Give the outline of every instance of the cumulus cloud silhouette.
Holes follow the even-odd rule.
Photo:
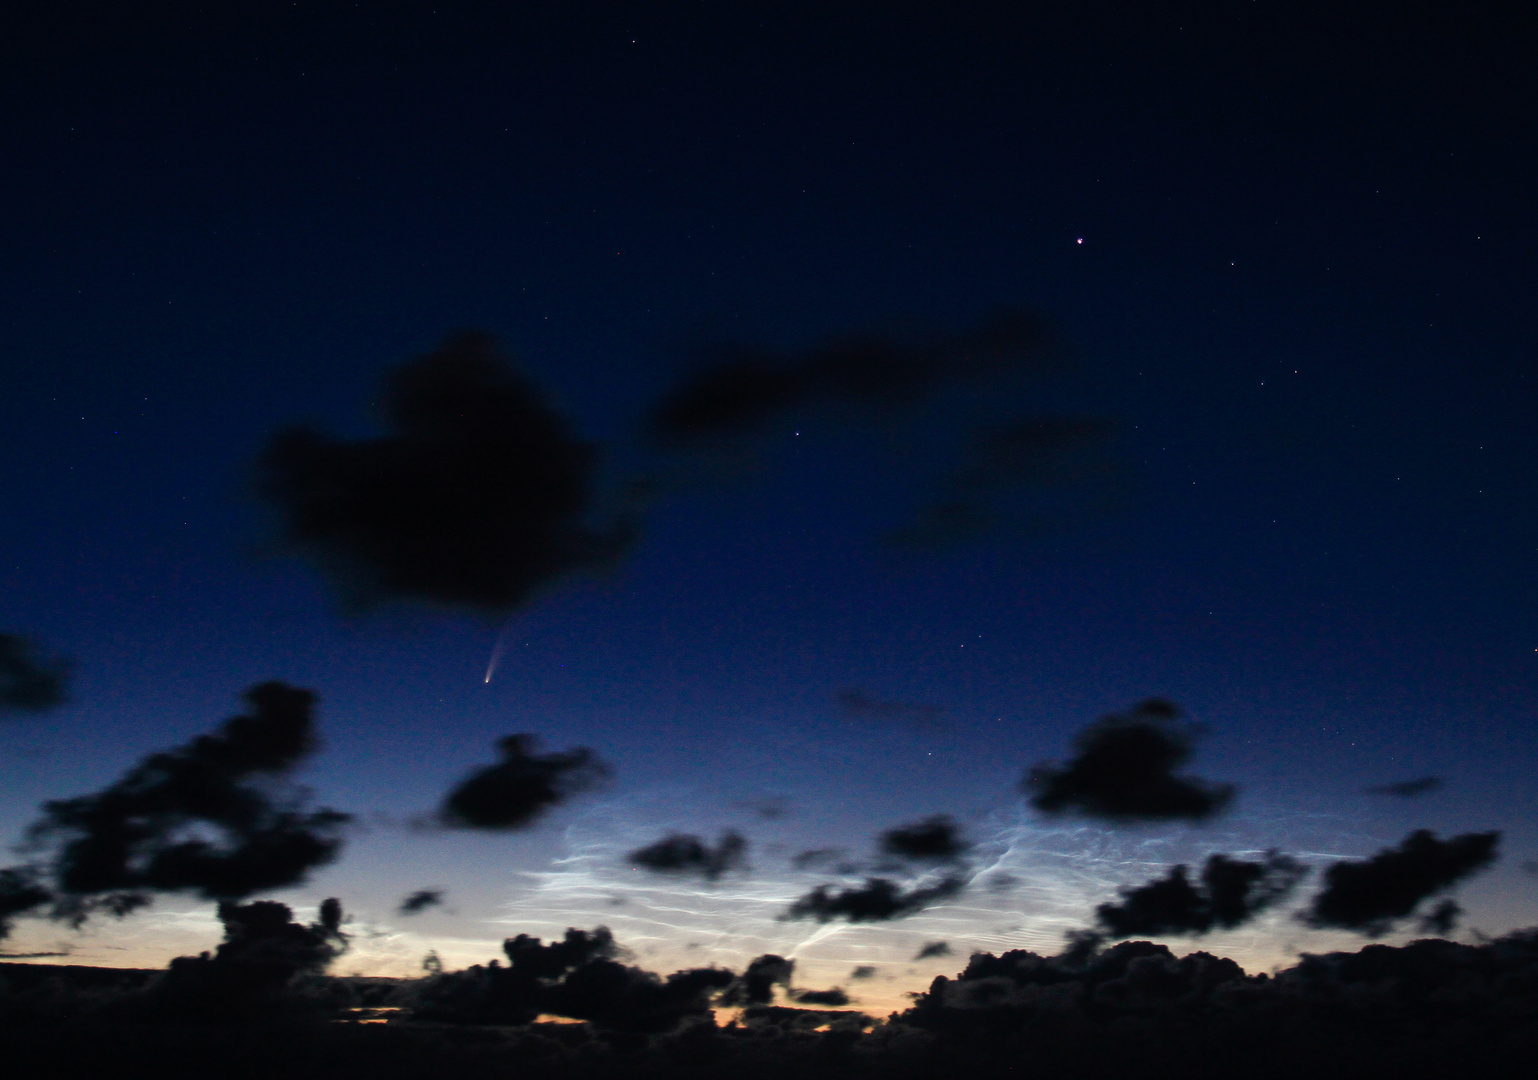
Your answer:
[[[547,944],[525,934],[505,941],[506,968],[495,962],[461,972],[437,974],[423,981],[413,1004],[415,1017],[439,1022],[511,1025],[529,1024],[543,1013],[587,1021],[607,1030],[643,1034],[669,1031],[687,1019],[706,1016],[714,998],[738,979],[731,971],[717,968],[689,969],[665,977],[617,962],[618,949],[608,928],[599,927],[590,932],[569,928],[563,941]]]
[[[764,954],[751,961],[741,975],[721,995],[719,1003],[726,1006],[739,1005],[743,1006],[766,1005],[772,1001],[774,985],[778,985],[788,990],[796,961],[774,954]]]
[[[747,841],[738,833],[729,830],[723,833],[714,849],[697,836],[686,834],[672,834],[656,842],[629,853],[628,859],[632,864],[654,872],[680,874],[698,873],[707,880],[714,881],[727,871],[742,868],[746,863]]]
[[[600,784],[610,773],[587,747],[541,755],[535,753],[536,738],[528,733],[504,737],[498,744],[503,760],[474,771],[448,794],[438,814],[440,822],[452,828],[503,830],[523,828],[533,823],[542,813],[575,794]]]
[[[838,890],[824,884],[797,899],[780,918],[784,920],[814,919],[824,923],[842,918],[852,923],[885,921],[906,916],[959,894],[966,884],[960,876],[949,876],[932,885],[915,887],[906,890],[899,884],[885,878],[869,878],[861,887]]]
[[[46,656],[30,639],[7,633],[0,633],[0,716],[24,712],[40,712],[64,704],[70,664],[60,658]]]
[[[1301,917],[1313,927],[1348,929],[1376,938],[1392,930],[1398,922],[1410,917],[1421,902],[1490,865],[1495,859],[1500,832],[1470,833],[1440,841],[1430,830],[1415,830],[1397,847],[1387,848],[1366,859],[1339,862],[1326,869],[1324,886]],[[1456,906],[1444,905],[1427,917],[1445,933],[1450,931],[1458,913]]]
[[[846,991],[838,986],[824,990],[796,990],[791,996],[799,1004],[827,1007],[838,1007],[850,1005],[851,1000]]]
[[[937,815],[914,824],[900,827],[884,832],[880,839],[880,850],[885,854],[907,859],[938,862],[953,861],[961,857],[971,846],[962,838],[958,827],[948,815]]]
[[[28,833],[33,844],[53,851],[48,867],[56,897],[54,915],[78,922],[97,910],[121,915],[148,902],[148,893],[189,892],[214,900],[238,900],[256,892],[302,883],[312,869],[334,860],[342,844],[340,832],[351,816],[329,809],[303,810],[303,791],[283,784],[286,774],[317,748],[313,722],[314,693],[269,681],[245,691],[249,712],[230,719],[215,733],[202,735],[182,747],[150,755],[116,782],[97,794],[44,803],[44,816]]]
[[[952,950],[948,942],[941,940],[937,940],[926,943],[918,950],[913,959],[917,961],[938,957],[946,957],[952,955]]]
[[[54,898],[52,892],[42,885],[34,868],[26,867],[15,867],[0,870],[0,942],[10,935],[15,917],[35,910],[51,902]]]
[[[1115,823],[1185,819],[1191,821],[1204,821],[1226,808],[1236,792],[1232,784],[1216,784],[1196,778],[1176,775],[1176,770],[1191,758],[1194,731],[1175,725],[1180,711],[1168,701],[1149,699],[1127,713],[1107,715],[1080,733],[1075,740],[1076,755],[1063,765],[1042,764],[1029,771],[1023,785],[1034,808],[1048,814],[1074,813]]]
[[[1144,935],[1201,935],[1215,929],[1234,929],[1285,899],[1307,873],[1307,867],[1290,857],[1271,850],[1260,861],[1246,861],[1215,853],[1207,859],[1198,885],[1188,881],[1186,865],[1176,865],[1164,876],[1137,887],[1121,890],[1121,902],[1101,904],[1097,909],[1098,928],[1112,938],[1126,938]]]
[[[271,438],[260,459],[258,491],[280,514],[283,545],[320,565],[350,605],[366,608],[387,600],[418,601],[501,614],[526,604],[540,587],[574,570],[608,564],[621,555],[632,537],[628,526],[592,527],[596,446],[573,437],[568,423],[503,356],[490,336],[474,332],[454,335],[433,352],[398,367],[387,376],[381,409],[387,434],[375,439],[342,441],[300,426]]]

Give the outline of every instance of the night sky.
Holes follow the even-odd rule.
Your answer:
[[[0,32],[0,328],[0,626],[74,662],[67,705],[0,719],[0,833],[19,844],[43,801],[87,794],[240,711],[240,692],[271,678],[316,691],[322,749],[297,775],[318,803],[358,815],[341,858],[276,896],[305,912],[341,896],[358,935],[345,970],[410,975],[430,948],[452,967],[486,960],[505,936],[605,924],[650,967],[742,963],[765,950],[796,957],[808,985],[844,984],[863,1007],[890,1006],[974,949],[1054,949],[1102,903],[1178,861],[1278,848],[1317,868],[1396,844],[1413,829],[1502,832],[1499,861],[1458,889],[1464,939],[1538,922],[1538,627],[1538,461],[1532,29],[1514,5],[1056,4],[961,15],[942,6],[781,4],[434,5],[418,4],[55,5]],[[343,440],[378,436],[385,374],[466,328],[491,333],[582,439],[602,445],[594,481],[637,531],[622,558],[550,581],[530,602],[491,614],[404,601],[350,609],[315,565],[288,552],[258,464],[273,435],[299,422]],[[777,415],[730,454],[692,457],[645,437],[656,404],[724,346],[795,359],[850,335],[946,342],[1011,309],[1052,327],[1051,361],[1003,385],[949,386],[888,410],[817,402]],[[1174,701],[1203,732],[1188,771],[1239,791],[1209,822],[1115,823],[1033,811],[1019,785],[1029,766],[1066,759],[1085,724],[1153,697]],[[1078,418],[1102,433],[1083,469],[1000,489],[994,526],[924,544],[898,542],[980,430],[1001,416]],[[949,813],[972,844],[964,891],[908,918],[861,925],[778,920],[797,895],[876,871],[882,831]],[[431,824],[445,793],[520,731],[551,752],[589,746],[612,774],[521,829],[481,834]],[[5,950],[147,967],[218,941],[211,903],[170,894],[123,921],[19,921]],[[1313,882],[1283,909],[1195,944],[1258,970],[1364,939],[1296,920]],[[729,828],[748,839],[747,865],[710,880],[649,872],[626,854],[678,831],[714,841]],[[1415,796],[1366,791],[1426,776],[1444,784]],[[402,915],[403,897],[441,889],[442,904]],[[797,868],[800,851],[841,850]]]

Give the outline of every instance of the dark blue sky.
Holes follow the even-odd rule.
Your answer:
[[[241,688],[270,677],[318,689],[328,748],[307,778],[326,803],[400,820],[426,810],[506,732],[538,731],[551,746],[590,745],[616,768],[615,787],[522,837],[429,840],[380,824],[302,895],[339,893],[384,925],[399,894],[432,883],[462,897],[456,912],[413,924],[426,942],[499,938],[486,918],[566,925],[525,875],[567,866],[596,813],[636,830],[762,828],[761,843],[861,845],[880,827],[945,810],[985,831],[1020,809],[1017,778],[1095,716],[1153,694],[1169,695],[1209,728],[1198,771],[1241,784],[1242,840],[1359,856],[1415,827],[1506,830],[1504,863],[1468,891],[1471,924],[1491,931],[1534,921],[1537,737],[1534,288],[1533,31],[1505,6],[1195,5],[1052,5],[1006,17],[877,4],[828,17],[814,5],[551,5],[550,15],[406,3],[253,5],[243,18],[162,4],[122,12],[65,4],[5,32],[0,317],[4,628],[29,633],[77,662],[73,705],[0,731],[5,828],[18,834],[42,799],[84,792],[231,713]],[[648,511],[641,545],[612,576],[560,587],[514,619],[498,677],[482,682],[497,624],[405,609],[348,619],[307,567],[262,554],[273,526],[248,492],[262,440],[297,419],[365,436],[383,372],[465,326],[495,332],[622,474],[648,464],[632,446],[640,418],[707,338],[797,349],[850,329],[912,324],[956,330],[1001,305],[1026,305],[1054,318],[1077,357],[1074,372],[1040,386],[1040,408],[1113,418],[1122,480],[1114,507],[1039,538],[1001,536],[925,555],[883,547],[928,460],[884,457],[880,437],[815,420],[771,446],[760,478],[671,494]],[[846,686],[949,711],[931,726],[849,720],[833,699]],[[1449,786],[1414,803],[1361,796],[1363,786],[1432,774]],[[155,956],[187,946],[153,922],[103,928]],[[759,825],[734,799],[785,797],[791,816]],[[772,880],[785,859],[762,848],[756,872]],[[1266,948],[1315,947],[1294,928]]]

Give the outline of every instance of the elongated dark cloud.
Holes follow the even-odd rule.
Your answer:
[[[398,906],[398,912],[403,915],[412,915],[420,913],[428,908],[440,905],[443,901],[443,893],[438,890],[421,889],[413,892],[404,898]]]
[[[1179,709],[1167,702],[1155,699],[1141,703],[1127,714],[1109,714],[1080,733],[1075,740],[1076,755],[1063,765],[1043,764],[1031,769],[1023,783],[1034,809],[1051,814],[1072,813],[1117,823],[1182,819],[1200,822],[1222,811],[1233,799],[1235,787],[1175,774],[1192,756],[1194,732],[1176,724]]]
[[[48,868],[57,897],[54,914],[77,922],[98,909],[121,915],[146,902],[148,893],[189,892],[211,899],[231,900],[303,882],[311,870],[335,859],[341,847],[340,831],[351,817],[330,809],[304,810],[302,791],[283,785],[287,773],[316,749],[312,692],[269,681],[244,692],[250,711],[229,720],[215,733],[200,736],[184,746],[152,755],[98,794],[44,803],[44,817],[29,831],[32,841],[53,851]]]
[[[1387,848],[1366,859],[1336,863],[1325,871],[1325,884],[1302,917],[1313,927],[1353,930],[1374,937],[1390,932],[1397,923],[1411,916],[1419,904],[1494,862],[1500,832],[1470,833],[1439,841],[1430,830],[1415,830],[1397,847]],[[1457,912],[1442,916],[1449,930]]]
[[[960,893],[966,884],[960,876],[949,876],[933,885],[905,889],[899,884],[885,878],[869,878],[861,887],[836,890],[827,885],[822,885],[796,900],[780,918],[786,920],[814,919],[824,923],[842,918],[852,923],[885,921],[909,915]]]
[[[919,724],[932,723],[943,717],[946,711],[943,707],[928,705],[918,705],[878,699],[860,688],[844,688],[837,692],[835,699],[845,714],[855,719],[915,723]]]
[[[773,954],[764,954],[752,960],[735,982],[724,991],[719,1000],[720,1004],[730,1006],[742,1006],[765,1005],[772,1001],[774,986],[778,985],[788,990],[796,961]]]
[[[1393,796],[1408,798],[1415,797],[1436,792],[1444,786],[1444,782],[1440,777],[1427,776],[1421,778],[1366,788],[1368,794]]]
[[[734,831],[725,831],[713,849],[698,836],[687,834],[672,834],[654,843],[631,852],[627,857],[632,864],[654,872],[678,874],[699,874],[712,882],[728,871],[741,868],[746,864],[747,840]]]
[[[519,829],[531,824],[543,813],[576,793],[594,787],[608,777],[608,769],[586,748],[540,755],[535,753],[536,738],[528,734],[516,734],[498,741],[503,760],[473,772],[450,792],[439,811],[439,820],[448,827],[493,830]]]
[[[271,438],[259,461],[259,492],[281,515],[283,543],[322,566],[350,605],[366,607],[388,600],[408,600],[501,613],[523,606],[540,587],[569,572],[608,563],[621,555],[630,538],[627,527],[595,529],[587,522],[593,507],[596,446],[573,437],[569,425],[483,333],[465,333],[449,338],[438,350],[399,367],[387,377],[381,409],[387,434],[373,440],[341,441],[301,426]]]
[[[826,402],[840,405],[885,406],[908,404],[926,398],[948,383],[989,376],[1042,371],[1053,365],[1058,346],[1044,321],[1021,312],[1002,312],[984,320],[971,330],[910,345],[879,337],[849,337],[800,354],[778,354],[741,346],[720,347],[708,356],[708,362],[655,405],[649,419],[652,436],[660,441],[673,444],[733,437],[762,427],[778,414],[806,405]]]
[[[1186,865],[1176,865],[1164,876],[1137,887],[1121,890],[1121,902],[1101,904],[1097,909],[1098,927],[1111,938],[1126,938],[1147,935],[1201,935],[1215,929],[1235,929],[1287,897],[1307,873],[1307,868],[1294,858],[1272,851],[1259,861],[1246,861],[1215,853],[1207,859],[1198,884],[1188,880]]]
[[[824,990],[796,990],[792,995],[793,1000],[801,1004],[826,1007],[836,1007],[847,1006],[851,1000],[847,992],[839,986]]]
[[[883,833],[880,839],[880,849],[883,853],[907,859],[938,862],[953,861],[961,857],[971,846],[961,836],[958,826],[947,815],[938,815],[917,823],[892,829]]]
[[[453,1023],[526,1024],[545,1013],[588,1021],[608,1030],[641,1034],[669,1031],[686,1019],[706,1016],[715,996],[738,980],[731,971],[717,968],[689,969],[664,977],[616,961],[618,949],[608,929],[600,927],[590,932],[570,928],[563,941],[547,944],[524,934],[503,943],[508,966],[475,966],[463,972],[439,974],[425,980],[414,1003],[417,1018]]]
[[[0,633],[0,716],[13,713],[43,711],[65,703],[69,663],[59,658],[46,656],[29,639],[8,633]]]
[[[852,970],[849,976],[850,980],[863,980],[872,978],[876,976],[878,972],[876,967],[871,965],[859,965]]]
[[[925,943],[917,952],[913,959],[917,961],[939,957],[944,957],[952,955],[952,950],[948,942],[940,940]]]

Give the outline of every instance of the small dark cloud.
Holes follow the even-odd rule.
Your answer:
[[[1522,872],[1534,875],[1538,875],[1538,861],[1528,860],[1521,864]]]
[[[848,977],[852,980],[864,980],[873,978],[877,975],[878,970],[875,966],[867,965],[861,965],[854,968]]]
[[[1171,703],[1153,698],[1140,704],[1127,714],[1108,715],[1081,732],[1075,739],[1076,755],[1064,765],[1046,764],[1034,767],[1023,782],[1033,807],[1048,814],[1075,813],[1116,823],[1173,820],[1203,821],[1225,809],[1234,796],[1235,787],[1175,774],[1191,756],[1195,732],[1175,724],[1180,712]]]
[[[1393,796],[1409,798],[1434,793],[1444,787],[1444,781],[1440,778],[1432,775],[1416,779],[1366,788],[1367,794]]]
[[[754,799],[740,800],[735,805],[742,809],[747,810],[766,820],[779,820],[789,815],[791,811],[791,803],[789,799],[783,796],[766,796],[761,798]]]
[[[825,990],[797,990],[791,996],[799,1004],[828,1007],[838,1007],[850,1005],[851,1000],[846,991],[838,987]]]
[[[568,423],[508,361],[487,334],[463,333],[449,338],[438,350],[396,368],[387,378],[381,410],[387,434],[375,439],[342,441],[301,426],[272,437],[260,458],[258,491],[279,512],[285,546],[314,560],[332,579],[350,606],[366,608],[388,600],[410,600],[501,614],[526,604],[539,588],[572,571],[611,563],[627,548],[631,532],[625,525],[596,530],[591,524],[597,448],[574,437]]]
[[[341,847],[340,831],[351,817],[333,810],[303,811],[301,791],[283,786],[285,775],[316,748],[313,720],[314,693],[269,681],[244,692],[250,711],[227,721],[215,734],[202,735],[180,748],[151,755],[112,785],[95,795],[44,803],[44,817],[29,830],[32,843],[55,849],[48,869],[56,895],[53,915],[77,923],[99,911],[121,916],[145,904],[154,892],[191,892],[210,899],[230,900],[303,882],[311,870],[335,859]]]
[[[719,1003],[723,1005],[766,1005],[772,1001],[774,985],[778,985],[788,990],[795,966],[794,960],[771,954],[764,954],[751,961],[737,980],[722,993]]]
[[[541,755],[534,753],[537,742],[533,735],[519,734],[505,737],[497,744],[503,759],[498,763],[474,771],[450,792],[439,812],[439,822],[454,828],[505,830],[527,827],[546,811],[578,792],[592,788],[609,776],[607,767],[587,748]]]
[[[1444,899],[1418,920],[1418,929],[1420,933],[1444,937],[1451,933],[1464,910],[1452,899]]]
[[[1421,902],[1493,863],[1500,832],[1468,833],[1441,841],[1429,830],[1415,830],[1397,847],[1385,849],[1367,859],[1338,862],[1325,871],[1325,884],[1301,918],[1314,927],[1354,930],[1375,938],[1391,931],[1398,922],[1411,916]],[[1450,927],[1456,912],[1442,916]]]
[[[413,892],[403,899],[397,909],[401,915],[412,915],[417,914],[431,907],[440,905],[443,901],[443,893],[438,890],[421,889]]]
[[[841,709],[846,715],[856,719],[924,724],[936,722],[945,715],[946,710],[940,706],[912,704],[878,699],[860,688],[843,688],[836,693],[835,698]]]
[[[961,837],[958,826],[947,815],[938,815],[917,823],[888,830],[880,836],[880,850],[885,854],[912,860],[939,861],[953,861],[961,857],[971,846]]]
[[[925,943],[914,956],[914,962],[938,957],[947,957],[953,955],[952,950],[948,942],[940,940]]]
[[[1198,885],[1188,881],[1186,865],[1176,865],[1164,876],[1137,887],[1122,890],[1120,903],[1104,903],[1097,908],[1098,928],[1112,938],[1169,935],[1201,935],[1215,929],[1236,928],[1285,899],[1307,873],[1307,868],[1293,858],[1271,850],[1261,861],[1245,861],[1218,854],[1208,857]]]
[[[886,921],[908,915],[961,893],[965,883],[961,877],[949,876],[933,885],[904,890],[901,885],[884,878],[869,878],[861,887],[838,890],[822,885],[796,900],[780,918],[786,920],[813,919],[823,923],[838,919],[846,919],[850,922]]]
[[[1020,883],[1020,879],[1006,872],[997,872],[987,876],[985,886],[988,892],[995,894],[1007,893]]]
[[[66,660],[44,655],[35,644],[26,638],[8,633],[0,633],[0,716],[25,712],[31,713],[44,711],[62,704],[67,700],[66,690],[70,666]]]
[[[837,848],[817,848],[803,851],[792,857],[790,861],[793,867],[800,870],[815,869],[825,866],[837,860],[844,854],[842,850]]]
[[[745,865],[748,844],[745,838],[734,831],[725,831],[713,849],[698,836],[686,834],[672,834],[652,844],[631,852],[627,857],[632,864],[654,872],[681,874],[699,873],[707,880],[714,881],[728,871],[741,868]]]

